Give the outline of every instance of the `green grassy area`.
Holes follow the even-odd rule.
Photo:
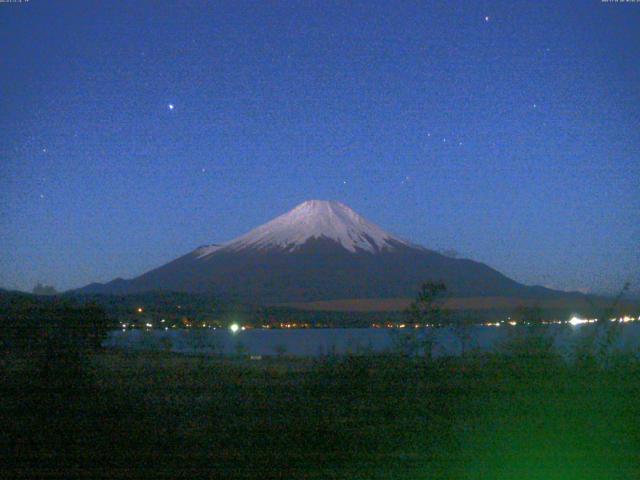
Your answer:
[[[427,363],[423,359],[392,356],[351,357],[318,360],[290,359],[266,359],[259,361],[191,357],[169,354],[107,352],[92,356],[76,374],[56,373],[45,378],[34,366],[36,362],[6,356],[2,361],[3,390],[0,414],[2,425],[1,462],[7,475],[19,478],[159,478],[253,478],[436,479],[639,479],[640,471],[640,364],[623,358],[612,369],[578,369],[553,358],[519,358],[496,355],[443,359]]]

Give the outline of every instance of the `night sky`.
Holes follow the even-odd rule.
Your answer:
[[[519,281],[559,288],[611,293],[630,280],[637,293],[640,276],[640,4],[542,1],[329,2],[61,1],[32,0],[26,3],[0,3],[0,287],[30,290],[39,281],[64,289],[141,274],[203,244],[227,241],[309,199],[336,199],[393,233],[434,249],[455,249],[462,256],[482,261]]]

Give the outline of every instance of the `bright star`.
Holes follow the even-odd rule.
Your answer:
[[[168,104],[168,106],[169,110],[173,110],[175,108],[174,104]]]
[[[490,18],[489,16],[485,16],[484,18],[485,22],[489,22]]]

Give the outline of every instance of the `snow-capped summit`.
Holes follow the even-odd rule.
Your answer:
[[[290,211],[249,232],[225,245],[225,250],[231,250],[235,251],[247,248],[263,249],[275,248],[293,251],[299,248],[309,240],[322,238],[335,241],[347,250],[354,253],[358,251],[378,252],[384,250],[392,250],[399,245],[410,245],[404,240],[394,236],[364,218],[347,206],[337,201],[308,200],[302,203]]]

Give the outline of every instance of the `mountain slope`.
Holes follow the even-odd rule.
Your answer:
[[[203,246],[167,264],[131,280],[118,279],[105,285],[91,284],[80,291],[84,293],[136,293],[153,290],[164,290],[207,293],[254,303],[276,303],[359,298],[382,298],[413,297],[424,280],[443,280],[453,295],[462,297],[495,296],[534,298],[552,298],[565,294],[538,287],[528,287],[518,283],[484,264],[470,260],[450,258],[392,235],[340,203],[311,200],[238,238],[222,245]]]

